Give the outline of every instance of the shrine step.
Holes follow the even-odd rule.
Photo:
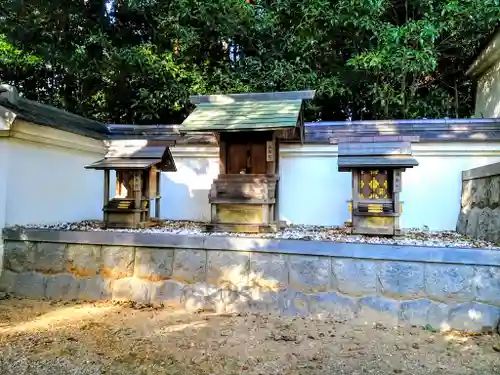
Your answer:
[[[249,233],[272,233],[277,231],[277,224],[256,224],[234,223],[210,223],[205,225],[206,232],[226,232]]]

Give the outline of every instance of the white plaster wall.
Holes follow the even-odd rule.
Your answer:
[[[475,116],[481,118],[481,117],[488,118],[500,117],[500,60],[484,73],[478,80],[476,92]]]
[[[404,203],[401,224],[404,228],[428,226],[432,230],[455,230],[460,206],[461,182],[461,171],[500,161],[500,146],[490,145],[482,143],[473,144],[463,143],[443,143],[441,144],[418,144],[413,146],[414,154],[420,165],[403,173],[403,191],[400,198]],[[347,201],[351,196],[351,173],[337,171],[337,147],[333,145],[310,146],[288,145],[281,148],[280,219],[297,224],[326,225],[341,225],[350,219]]]
[[[163,172],[160,180],[161,209],[160,218],[166,220],[184,220],[205,222],[210,221],[210,205],[208,199],[209,191],[213,181],[219,175],[219,166],[218,147],[208,146],[177,146],[170,149],[177,168],[177,172]],[[115,196],[116,186],[116,172],[110,171],[110,197]],[[139,148],[145,145],[141,141],[136,141]],[[154,211],[155,206],[152,200],[152,216],[156,215]],[[119,145],[121,141],[114,141],[112,145]]]
[[[3,268],[3,255],[4,251],[3,247],[2,230],[5,226],[6,218],[7,190],[8,173],[9,161],[9,147],[8,138],[4,138],[0,137],[0,276]]]
[[[103,173],[99,171],[87,170],[83,167],[104,157],[104,153],[81,151],[65,147],[53,146],[8,137],[10,162],[8,166],[6,217],[6,225],[46,224],[93,219],[102,219],[103,183]]]
[[[421,165],[403,173],[403,191],[401,195],[404,209],[401,224],[404,228],[428,226],[431,230],[454,230],[460,208],[461,174],[464,170],[500,161],[500,146],[484,143],[447,143],[438,144],[422,143],[413,145],[414,155]],[[280,168],[281,172],[279,206],[280,219],[294,224],[328,225],[342,225],[350,219],[347,202],[351,197],[351,173],[337,171],[337,147],[333,145],[282,145],[280,155]],[[172,153],[178,168],[177,172],[163,173],[161,193],[162,197],[162,219],[205,221],[210,221],[210,207],[208,201],[208,193],[212,183],[218,174],[218,149],[214,147],[178,147],[172,147]],[[100,195],[100,185],[96,189]]]
[[[349,219],[349,214],[347,201],[351,196],[351,173],[340,173],[337,169],[337,146],[308,147],[311,151],[307,153],[300,152],[303,146],[282,145],[281,147],[279,197],[279,214],[280,220],[296,224],[323,225],[341,225]]]
[[[338,225],[340,216],[346,218],[340,224],[347,220],[349,212],[346,202],[350,197],[350,173],[337,173],[336,147],[330,148],[326,155],[314,153],[310,154],[301,152],[301,146],[282,146],[280,162],[281,177],[280,182],[280,220],[296,223],[305,224]],[[210,206],[208,200],[208,195],[213,181],[219,173],[218,154],[218,147],[184,147],[178,146],[171,149],[178,171],[162,173],[161,190],[162,201],[161,206],[161,218],[171,220],[210,221]],[[114,191],[114,182],[112,182],[111,190]],[[114,175],[110,179],[114,181]]]
[[[281,172],[280,187],[280,220],[302,224],[338,225],[340,216],[348,218],[348,208],[346,202],[350,197],[350,173],[339,174],[336,170],[337,166],[336,157],[332,152],[336,152],[336,147],[330,148],[327,155],[319,156],[300,152],[302,146],[281,146],[286,150],[281,152],[280,167]],[[178,171],[162,173],[161,190],[162,201],[161,206],[161,218],[171,220],[210,221],[210,206],[208,200],[208,195],[213,181],[219,174],[218,147],[182,147],[178,146],[171,149]],[[292,156],[288,154],[299,151],[298,155]],[[110,188],[113,192],[114,185]],[[332,210],[338,214],[332,214]],[[111,176],[113,182],[115,177]]]
[[[462,182],[461,177],[461,171],[500,161],[500,146],[491,146],[491,154],[486,151],[482,154],[472,155],[452,153],[448,155],[444,153],[439,154],[433,153],[426,155],[425,145],[417,145],[413,147],[420,166],[406,170],[403,174],[403,189],[400,197],[403,202],[403,214],[401,218],[401,227],[406,228],[422,228],[425,224],[432,230],[455,230],[460,207]],[[478,145],[457,144],[455,148],[466,151],[472,147],[476,148],[487,147],[487,145],[476,144]],[[454,146],[449,144],[433,146],[435,148],[439,147]]]
[[[217,155],[218,149],[212,147],[213,151],[209,154],[194,157],[187,155],[186,148],[182,150],[171,149],[177,168],[177,172],[163,172],[161,180],[161,217],[170,220],[179,220],[210,221],[210,205],[208,199],[209,191],[213,181],[219,175],[219,160]]]

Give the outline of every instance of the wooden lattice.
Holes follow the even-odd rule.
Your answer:
[[[360,172],[359,193],[361,199],[387,199],[391,198],[390,180],[388,170],[363,170]]]

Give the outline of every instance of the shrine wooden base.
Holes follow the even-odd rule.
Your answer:
[[[275,232],[278,226],[270,220],[270,210],[272,205],[261,203],[255,203],[255,201],[250,201],[253,203],[248,203],[243,200],[239,202],[221,203],[212,203],[212,222],[206,226],[207,231],[216,232],[233,232],[262,233]]]
[[[119,223],[104,223],[101,227],[104,229],[144,229],[153,227],[158,224],[158,221],[157,221],[151,220],[153,221],[141,222],[136,225],[126,225]]]
[[[151,218],[146,221],[139,221],[138,217],[140,217],[140,210],[137,212],[111,211],[107,211],[105,214],[104,222],[102,227],[105,229],[144,229],[155,225],[159,222]]]
[[[252,233],[273,232],[277,231],[277,227],[275,219],[276,188],[278,177],[274,175],[269,176],[265,175],[221,175],[214,182],[208,198],[211,205],[211,223],[207,225],[206,230],[214,232],[241,232]]]
[[[277,231],[277,225],[273,224],[252,224],[230,223],[210,223],[205,225],[205,230],[208,232],[223,232],[246,233],[273,233]]]
[[[400,234],[399,223],[399,217],[394,215],[383,216],[359,215],[354,214],[352,217],[352,221],[350,230],[351,234],[364,235],[369,235],[392,236]]]

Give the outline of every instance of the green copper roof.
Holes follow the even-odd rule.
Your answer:
[[[296,99],[292,100],[239,101],[227,103],[200,103],[192,113],[187,117],[182,126],[187,128],[188,131],[234,131],[257,130],[270,130],[297,126],[297,124],[302,104],[302,99]]]

